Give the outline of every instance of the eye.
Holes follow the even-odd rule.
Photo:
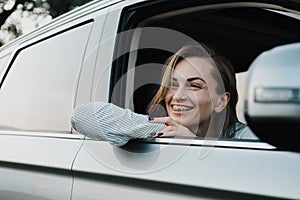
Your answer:
[[[191,83],[190,86],[191,87],[196,88],[200,88],[198,89],[202,88],[200,84],[195,83]]]
[[[190,83],[188,84],[188,88],[189,88],[193,90],[198,90],[203,88],[203,84],[197,83]]]

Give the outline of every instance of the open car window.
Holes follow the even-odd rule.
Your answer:
[[[199,3],[175,3],[171,5],[162,3],[160,7],[158,2],[147,5],[130,7],[124,10],[122,16],[123,19],[119,25],[119,33],[128,31],[125,43],[124,40],[117,42],[117,49],[127,47],[126,54],[119,57],[114,63],[113,70],[114,78],[111,89],[111,97],[110,101],[122,107],[130,108],[138,113],[145,114],[148,105],[158,88],[162,77],[163,65],[168,57],[174,52],[174,49],[178,49],[191,40],[211,46],[217,53],[222,55],[230,61],[235,69],[237,80],[237,87],[240,98],[237,107],[237,114],[240,121],[246,123],[243,114],[244,90],[247,83],[247,71],[252,62],[259,54],[276,46],[300,41],[300,31],[294,27],[299,27],[300,23],[299,12],[270,4],[250,3],[228,3],[212,5],[202,5]],[[182,35],[181,40],[176,40],[176,35],[173,39],[169,34],[161,34],[169,32]],[[153,5],[157,9],[150,9]]]

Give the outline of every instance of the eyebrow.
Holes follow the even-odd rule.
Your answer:
[[[187,81],[190,82],[196,80],[200,80],[204,82],[205,83],[207,82],[203,79],[199,77],[190,77],[192,78],[188,78]],[[177,78],[173,77],[173,80],[177,81]]]
[[[206,83],[205,80],[199,77],[193,77],[186,80],[189,82],[196,80],[200,80],[204,82],[205,83]]]

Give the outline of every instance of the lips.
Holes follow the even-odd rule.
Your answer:
[[[175,105],[171,105],[172,110],[178,112],[189,111],[193,109],[193,107],[182,105],[177,105],[173,104]]]

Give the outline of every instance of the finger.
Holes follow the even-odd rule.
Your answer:
[[[177,130],[175,126],[166,126],[160,131],[158,132],[166,133],[171,132]]]
[[[165,137],[170,137],[170,136],[174,137],[177,136],[177,132],[175,131],[170,131],[172,132],[167,132],[165,135]]]
[[[176,132],[175,131],[171,131],[169,132],[163,132],[165,133],[161,132],[157,133],[153,136],[151,137],[155,138],[158,138],[172,136],[176,136]]]
[[[165,127],[161,130],[156,133],[151,137],[153,137],[157,138],[158,137],[175,136],[177,132],[176,129],[177,131],[176,127],[172,126],[167,126]]]
[[[156,133],[151,137],[156,138],[162,137],[164,133],[162,132],[158,132]]]
[[[168,120],[169,117],[155,117],[157,118],[153,118],[153,119],[149,121],[152,123],[158,123],[165,124]]]
[[[149,121],[149,122],[154,123],[156,123],[165,124],[169,126],[170,125],[175,125],[177,124],[174,120],[169,117],[157,117],[159,118],[154,118],[154,119]]]
[[[159,137],[165,137],[176,136],[176,131],[169,131],[167,132],[163,132],[162,135],[161,133]]]

